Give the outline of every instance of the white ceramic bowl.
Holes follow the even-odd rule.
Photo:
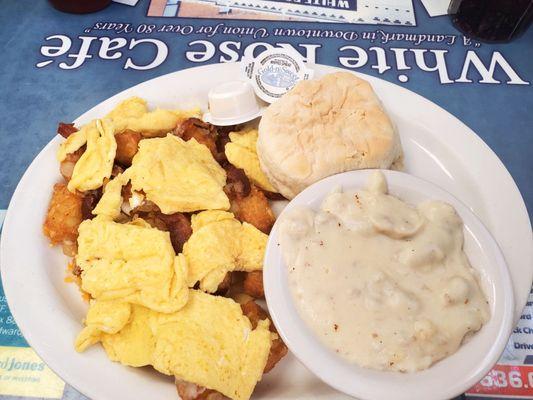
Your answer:
[[[461,394],[480,380],[497,361],[504,349],[512,330],[514,300],[510,276],[503,256],[497,244],[487,229],[465,205],[446,191],[426,181],[404,173],[393,171],[383,171],[388,182],[390,193],[412,204],[416,204],[424,200],[442,200],[454,206],[464,223],[465,251],[473,267],[479,271],[482,287],[490,303],[491,319],[454,354],[435,364],[427,370],[413,373],[384,372],[363,368],[345,361],[321,344],[298,314],[288,285],[287,271],[278,242],[279,223],[275,224],[270,235],[264,263],[264,284],[267,303],[274,323],[287,346],[304,365],[327,384],[347,394],[363,400],[411,400],[415,399],[434,400],[445,400]],[[340,174],[326,178],[307,188],[289,203],[282,214],[296,206],[304,205],[318,209],[323,199],[335,187],[340,186],[346,190],[364,188],[373,170],[359,170]]]

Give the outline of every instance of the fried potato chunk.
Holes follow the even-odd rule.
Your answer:
[[[78,236],[78,227],[82,221],[82,198],[77,194],[70,192],[65,184],[61,183],[54,185],[53,192],[46,217],[43,226],[43,231],[53,245],[60,244],[64,244],[71,245],[75,243]]]
[[[115,135],[115,140],[117,144],[115,159],[117,162],[126,167],[131,165],[133,157],[137,153],[139,141],[143,138],[141,134],[131,130],[127,130]]]
[[[268,200],[262,190],[251,184],[244,171],[231,165],[227,165],[225,169],[227,177],[226,183],[224,190],[230,201],[231,207],[230,209],[241,222],[247,222],[253,225],[264,233],[269,233],[275,221],[275,217],[270,207]]]
[[[230,198],[231,210],[240,221],[247,222],[253,225],[264,233],[269,233],[275,221],[275,217],[270,207],[268,200],[262,191],[252,184],[249,196]]]
[[[262,271],[253,271],[245,273],[243,284],[243,289],[244,293],[257,299],[264,298],[264,294],[263,279]]]
[[[176,378],[175,382],[177,390],[179,395],[182,400],[227,400],[228,398],[219,392],[214,390],[199,386],[193,383],[187,382]]]
[[[279,336],[276,339],[272,341],[271,347],[265,368],[263,373],[267,373],[272,370],[277,363],[289,352],[287,347]],[[268,313],[253,300],[241,305],[242,312],[250,321],[254,330],[260,320],[268,319],[269,317]],[[277,334],[277,330],[272,322],[269,326],[270,331]]]

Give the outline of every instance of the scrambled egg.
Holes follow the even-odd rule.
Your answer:
[[[70,191],[85,191],[101,187],[106,179],[110,178],[117,146],[114,135],[128,129],[149,138],[141,141],[130,168],[106,183],[102,197],[93,211],[95,218],[83,221],[79,226],[77,264],[81,270],[81,288],[91,296],[90,307],[85,320],[85,326],[76,339],[76,350],[80,352],[101,341],[111,360],[135,367],[151,365],[160,372],[218,391],[235,400],[248,399],[263,373],[273,337],[268,328],[269,320],[261,321],[254,330],[238,304],[229,299],[190,289],[199,281],[202,291],[215,292],[228,271],[260,271],[268,237],[252,225],[238,222],[229,211],[230,202],[223,190],[226,180],[226,172],[214,159],[208,148],[193,139],[186,141],[170,134],[156,138],[173,130],[182,119],[199,116],[200,111],[148,110],[146,101],[135,96],[122,102],[103,119],[90,122],[68,137],[60,146],[57,156],[60,161],[86,144],[87,148],[76,164],[68,187]],[[133,193],[141,192],[167,214],[208,210],[192,216],[193,234],[184,246],[183,253],[176,256],[168,233],[154,228],[140,218],[124,224],[113,222],[120,216],[122,201],[122,187],[131,181]],[[243,134],[231,133],[226,153],[231,163],[242,169],[255,184],[268,191],[275,191],[260,169],[255,149],[258,131],[248,131]]]
[[[132,166],[123,173],[118,175],[105,186],[103,196],[93,211],[93,215],[104,215],[114,219],[119,216],[122,202],[121,189],[131,180],[134,194],[142,190],[146,195],[147,199],[152,201],[159,206],[163,213],[186,212],[206,209],[229,208],[229,201],[223,190],[226,178],[225,172],[216,162],[207,148],[193,140],[185,142],[181,139],[171,135],[164,138],[146,139],[140,142],[139,150],[133,160]]]
[[[124,120],[139,118],[143,115],[149,112],[147,102],[143,99],[135,96],[125,100],[121,102],[111,111],[105,117],[115,120],[123,119]]]
[[[142,140],[139,144],[139,150],[133,159],[132,166],[124,173],[131,179],[132,189],[136,191],[144,191],[148,200],[154,202],[166,214],[171,214],[177,212],[189,212],[208,209],[229,209],[230,205],[229,200],[223,190],[226,180],[226,173],[215,160],[207,147],[198,143],[195,139],[184,141],[180,138],[170,134],[163,138],[155,138]]]
[[[216,291],[228,271],[248,271],[261,270],[268,236],[260,231],[252,225],[245,222],[241,224],[230,212],[210,210],[192,216],[192,226],[193,232],[188,241],[184,244],[183,253],[187,261],[188,269],[188,286],[193,287],[199,280],[201,289],[211,293]]]
[[[92,210],[93,215],[101,215],[106,216],[113,220],[119,217],[123,200],[122,195],[122,187],[127,184],[129,180],[125,174],[118,174],[116,177],[108,182],[105,187],[102,196],[93,211]]]
[[[169,110],[157,109],[149,112],[146,101],[138,97],[132,97],[122,102],[106,116],[112,119],[115,125],[116,132],[119,133],[128,129],[140,133],[145,137],[153,137],[163,135],[173,130],[179,122],[187,118],[194,117],[198,118],[201,114],[200,109],[184,110]]]
[[[57,153],[57,158],[60,163],[65,160],[68,154],[75,152],[87,143],[88,130],[91,129],[91,125],[96,121],[92,121],[82,127],[77,131],[71,134],[66,140],[61,143]]]
[[[93,219],[83,221],[79,227],[77,265],[82,269],[81,278],[81,288],[97,300],[114,300],[141,305],[160,312],[174,312],[186,304],[188,297],[188,289],[186,284],[187,268],[185,257],[181,254],[176,257],[168,233],[152,228],[144,221],[138,220],[125,224],[118,224],[102,214]]]
[[[113,166],[117,145],[114,136],[114,128],[110,120],[102,119],[104,120],[95,120],[85,126],[83,130],[86,137],[87,148],[75,165],[71,179],[68,184],[68,189],[72,192],[76,190],[83,191],[92,190],[102,186],[104,179],[110,177]]]
[[[76,351],[83,351],[90,346],[99,342],[103,339],[104,334],[115,334],[122,330],[130,320],[132,307],[130,303],[125,302],[121,300],[90,300],[90,306],[85,321],[86,326],[80,333],[76,339],[75,344]]]
[[[181,120],[191,117],[199,117],[201,113],[199,109],[181,111],[177,110],[167,110],[157,109],[153,111],[149,111],[145,100],[137,97],[132,97],[120,103],[102,120],[94,120],[83,126],[78,131],[73,133],[61,144],[57,154],[58,162],[64,161],[68,154],[75,152],[87,143],[87,149],[75,166],[72,178],[68,186],[70,191],[78,190],[83,191],[95,189],[101,186],[104,178],[109,178],[116,152],[116,143],[114,135],[128,129],[141,133],[145,137],[151,137],[163,135],[173,130]]]
[[[268,356],[272,339],[268,320],[260,321],[256,329],[252,330],[250,322],[243,314],[239,305],[230,299],[211,295],[195,290],[190,290],[188,304],[179,311],[167,314],[160,313],[141,306],[113,301],[92,301],[86,320],[86,326],[76,340],[76,351],[84,351],[88,346],[101,341],[110,359],[126,365],[137,367],[151,365],[157,370],[168,375],[172,375],[189,382],[216,390],[235,400],[249,399],[256,384],[261,378]]]
[[[258,157],[256,151],[256,145],[258,137],[258,131],[254,129],[243,132],[231,132],[229,135],[231,142],[226,144],[225,149],[225,153],[228,161],[236,167],[244,170],[248,178],[256,185],[262,189],[271,192],[277,192],[261,169]]]

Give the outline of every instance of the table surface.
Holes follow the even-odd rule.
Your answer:
[[[86,30],[98,22],[113,22],[138,24],[179,24],[192,26],[196,32],[200,26],[214,27],[221,23],[225,26],[312,29],[379,32],[376,41],[349,41],[334,38],[322,39],[268,36],[260,41],[272,44],[287,43],[297,46],[303,44],[319,46],[315,62],[339,67],[339,48],[348,45],[356,45],[366,50],[370,60],[356,70],[403,86],[431,100],[457,117],[476,132],[492,149],[507,167],[521,191],[530,215],[533,211],[533,131],[533,97],[530,83],[533,78],[533,28],[510,44],[464,44],[462,36],[452,25],[448,16],[430,18],[419,0],[413,0],[417,26],[351,25],[328,23],[199,19],[185,19],[146,17],[149,0],[141,0],[135,8],[115,3],[97,14],[70,15],[57,12],[45,1],[20,0],[16,1],[1,0],[0,27],[1,46],[0,79],[2,86],[0,93],[0,210],[5,210],[21,176],[36,155],[55,134],[58,121],[70,121],[101,101],[133,85],[164,74],[202,64],[189,61],[184,53],[194,47],[190,43],[196,40],[210,40],[218,49],[223,41],[239,42],[243,49],[259,40],[248,36],[218,35],[208,38],[199,33],[184,35],[155,32],[149,34]],[[153,51],[148,46],[142,50],[126,51],[117,59],[102,60],[98,55],[100,38],[124,38],[131,47],[131,39],[159,39],[167,44],[169,51],[164,61],[155,68],[146,70],[124,69],[127,57],[134,57],[137,63],[147,62],[153,58]],[[443,76],[429,71],[436,61],[428,56],[427,72],[418,67],[400,71],[394,63],[393,47],[411,50],[444,50],[440,67],[445,68],[451,82],[442,84]],[[480,74],[473,72],[469,75],[473,82],[458,82],[467,52],[474,52],[487,67],[495,57],[509,67],[496,66],[488,72],[497,83],[482,83]],[[70,56],[55,60],[42,54],[43,46],[48,45],[46,38],[53,35],[65,35],[73,41]],[[453,45],[424,41],[418,44],[401,41],[384,42],[378,38],[395,34],[438,35],[456,38]],[[381,70],[375,67],[377,51],[371,47],[383,48],[387,61],[392,68]],[[65,70],[59,67],[61,61],[71,64],[76,61],[75,53],[90,54],[76,69]],[[1,376],[2,346],[17,345],[25,346],[24,341],[5,343],[0,334],[0,372]],[[62,398],[82,398],[67,386]],[[0,303],[0,320],[9,313]],[[524,84],[508,84],[513,71],[517,76],[513,80]],[[218,62],[218,53],[204,63]],[[84,42],[84,37],[97,37],[90,43]],[[39,64],[48,60],[54,60],[45,66]],[[0,300],[3,294],[0,285]]]

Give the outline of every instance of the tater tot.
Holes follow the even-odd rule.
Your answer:
[[[78,227],[82,220],[82,197],[75,193],[70,192],[65,184],[61,183],[54,185],[52,197],[50,201],[48,211],[43,226],[43,231],[53,245],[63,243],[70,244],[75,243],[78,235]]]
[[[253,225],[264,233],[268,234],[270,231],[275,221],[275,217],[270,207],[268,200],[262,191],[253,185],[252,184],[249,196],[230,198],[231,204],[231,210],[240,221],[247,222]]]
[[[258,299],[260,298],[264,298],[263,278],[262,271],[254,271],[245,273],[245,279],[244,277],[243,287],[244,293],[248,294],[248,295]]]

